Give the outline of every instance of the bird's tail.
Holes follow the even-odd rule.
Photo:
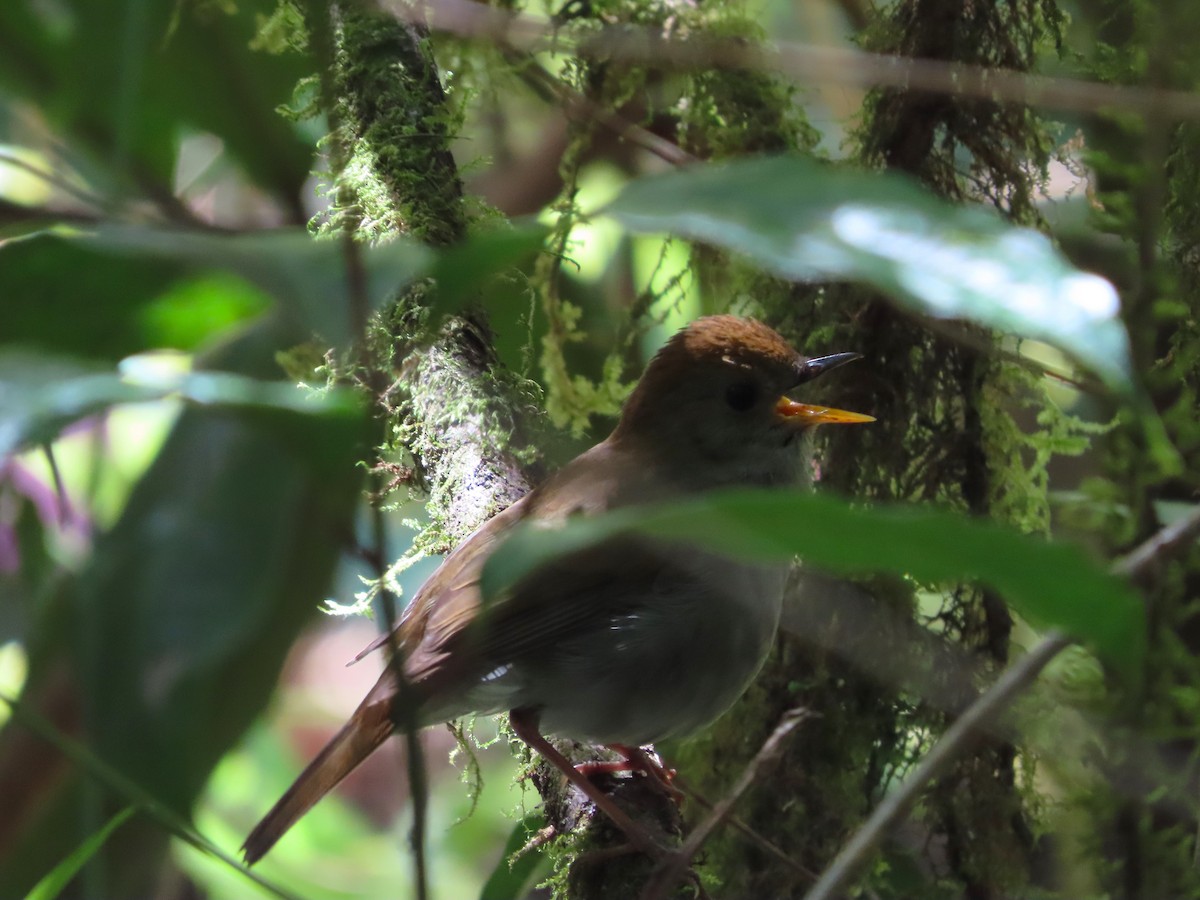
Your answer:
[[[247,865],[252,865],[266,854],[292,825],[385,741],[393,730],[387,703],[363,704],[346,725],[332,738],[280,799],[251,832],[241,848]]]

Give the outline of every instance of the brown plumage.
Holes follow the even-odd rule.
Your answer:
[[[672,338],[649,364],[610,438],[573,460],[546,483],[483,525],[454,551],[415,596],[394,632],[420,724],[430,724],[474,712],[519,711],[523,732],[536,743],[535,724],[583,740],[635,746],[699,728],[732,704],[761,664],[776,628],[783,583],[783,569],[746,564],[665,541],[622,537],[551,563],[483,611],[478,583],[484,563],[517,524],[527,519],[547,524],[730,485],[769,485],[795,482],[804,465],[793,438],[806,427],[823,422],[869,421],[869,417],[795,403],[782,394],[854,355],[805,360],[767,325],[731,316],[700,319]],[[246,839],[243,849],[249,864],[262,857],[289,827],[392,734],[397,690],[391,673],[385,672],[349,720]]]

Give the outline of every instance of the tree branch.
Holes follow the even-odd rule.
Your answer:
[[[548,21],[466,0],[437,0],[417,8],[391,1],[384,4],[397,18],[408,19],[418,14],[428,17],[430,27],[466,38],[482,40],[532,52],[569,50],[577,55],[679,69],[742,69],[787,75],[800,80],[866,89],[884,87],[1090,113],[1116,108],[1143,114],[1151,111],[1167,119],[1200,120],[1200,96],[1189,91],[1111,85],[1066,78],[1036,76],[1021,72],[929,59],[911,59],[849,49],[778,41],[772,50],[739,39],[691,36],[686,39],[665,37],[660,29],[608,25],[574,41]]]

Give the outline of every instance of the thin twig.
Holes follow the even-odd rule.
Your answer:
[[[11,225],[42,225],[46,223],[67,223],[90,224],[99,223],[105,220],[105,214],[57,206],[29,206],[0,199],[0,230]]]
[[[997,715],[1031,684],[1055,656],[1073,642],[1065,635],[1051,631],[1027,654],[1003,672],[996,682],[955,721],[899,788],[885,798],[837,856],[806,896],[804,900],[831,900],[846,888],[853,876],[875,851],[884,838],[909,810],[925,787],[944,772],[984,723]],[[1110,567],[1114,575],[1134,577],[1177,551],[1200,534],[1200,506],[1177,522],[1162,529]]]
[[[403,733],[406,747],[406,764],[413,815],[410,843],[414,861],[415,900],[428,900],[428,881],[426,844],[428,797],[427,776],[423,750],[419,737],[421,727],[414,698],[404,668],[405,653],[395,628],[398,620],[395,597],[389,585],[386,549],[388,545],[384,513],[380,502],[369,502],[373,545],[365,555],[371,561],[383,608],[386,632],[387,666],[396,686],[396,698],[392,706],[393,727]],[[369,306],[366,294],[366,272],[362,262],[360,246],[347,229],[342,244],[345,261],[352,322],[359,336],[361,363],[368,382],[379,370],[371,352],[367,331]],[[378,466],[372,470],[373,495],[382,497],[383,471]]]
[[[58,525],[65,528],[70,517],[70,499],[62,475],[52,443],[48,442],[41,447],[51,473],[58,504]]]
[[[387,538],[386,524],[381,503],[370,503],[373,547],[369,551],[384,613],[388,653],[387,665],[396,686],[396,699],[392,706],[393,727],[405,735],[406,762],[413,816],[410,840],[414,862],[415,900],[428,900],[428,881],[426,844],[428,796],[426,768],[419,733],[421,729],[417,708],[404,668],[405,652],[400,644],[396,629],[398,619],[395,598],[389,586],[386,559]],[[355,239],[347,219],[341,242],[346,275],[351,325],[358,336],[360,361],[366,379],[371,382],[380,369],[373,357],[368,333],[369,313],[366,272],[362,257],[361,246]],[[379,495],[383,484],[381,470],[377,467],[371,471],[375,482],[373,494]]]
[[[950,726],[935,746],[929,751],[900,787],[886,797],[845,846],[807,894],[804,900],[831,900],[845,888],[852,876],[876,849],[886,835],[907,813],[925,787],[946,769],[975,734],[978,727],[1001,711],[1034,681],[1045,666],[1072,641],[1058,632],[1050,632],[1024,657],[1004,671],[998,680]]]
[[[684,166],[698,162],[698,158],[672,142],[631,121],[574,90],[555,76],[533,58],[523,53],[518,60],[516,50],[510,52],[510,61],[517,65],[519,74],[529,87],[545,99],[560,103],[568,116],[596,121],[622,139],[654,154],[674,166]]]
[[[785,738],[802,722],[813,715],[806,709],[795,709],[785,713],[778,725],[743,771],[731,790],[712,810],[706,819],[692,830],[679,850],[664,857],[647,883],[642,895],[642,900],[662,900],[677,883],[696,854],[711,835],[731,813],[733,807],[740,798],[763,774],[777,763],[783,751]]]
[[[1022,72],[959,63],[873,54],[854,49],[785,42],[770,49],[737,39],[691,36],[684,38],[666,37],[661,28],[606,25],[578,39],[546,20],[465,0],[441,0],[415,5],[386,0],[383,5],[398,18],[410,21],[420,16],[432,29],[532,52],[560,52],[653,65],[662,68],[729,68],[781,73],[806,81],[860,88],[893,88],[1091,113],[1118,108],[1141,114],[1155,113],[1167,119],[1200,120],[1200,94],[1185,91],[1102,84],[1082,80],[1030,75]]]
[[[5,165],[20,169],[88,205],[103,209],[104,205],[103,198],[90,193],[70,183],[66,178],[51,170],[44,169],[20,157],[0,150],[0,165]]]
[[[1192,539],[1200,535],[1200,505],[1171,525],[1164,527],[1128,554],[1115,562],[1112,567],[1112,572],[1118,575],[1132,577],[1144,574],[1150,567],[1177,552]]]
[[[728,825],[766,853],[774,857],[777,861],[791,869],[805,881],[816,881],[817,874],[792,858],[783,850],[767,838],[755,830],[739,817],[731,814],[725,819]],[[715,809],[715,804],[699,793],[681,776],[677,774],[673,782],[684,794],[688,799],[694,801],[709,811]]]
[[[987,332],[977,332],[954,320],[943,320],[930,317],[922,317],[918,319],[924,327],[960,345],[986,355],[991,355],[1020,367],[1035,376],[1053,379],[1083,393],[1103,396],[1106,392],[1104,385],[1092,376],[1084,375],[1077,377],[1050,367],[1017,351],[994,346],[986,340]]]
[[[417,704],[414,700],[404,669],[404,651],[400,645],[395,626],[397,620],[395,599],[386,582],[386,566],[380,566],[376,573],[379,585],[388,637],[388,667],[397,686],[396,699],[392,706],[394,727],[402,732],[405,738],[407,774],[413,811],[413,822],[409,840],[414,860],[415,900],[428,900],[428,883],[426,841],[428,798],[427,776],[423,750],[419,738],[421,726],[417,714]],[[383,511],[379,504],[371,504],[371,511],[376,557],[383,561],[386,544],[386,535]]]
[[[350,333],[358,336],[360,361],[364,370],[364,377],[370,379],[378,370],[372,357],[368,329],[370,313],[370,303],[367,287],[367,274],[360,247],[352,229],[348,227],[341,233],[341,247],[346,279]]]
[[[370,507],[373,546],[367,553],[374,566],[386,628],[387,666],[396,687],[395,699],[391,706],[392,727],[404,735],[406,750],[406,764],[413,815],[410,843],[414,862],[414,888],[416,900],[428,900],[428,880],[426,847],[428,790],[425,760],[419,737],[421,726],[414,697],[404,669],[405,653],[395,628],[398,620],[395,598],[389,586],[386,558],[387,538],[385,518],[380,502],[371,502]],[[358,341],[358,353],[362,376],[376,397],[381,393],[378,375],[380,369],[374,357],[368,333],[370,306],[367,290],[367,274],[362,255],[362,247],[355,237],[352,220],[348,217],[342,221],[341,246],[346,282],[349,323]],[[375,481],[372,493],[381,497],[382,471],[376,466],[370,475]],[[349,152],[338,142],[335,162],[344,167]],[[332,71],[332,61],[326,61],[327,71]],[[324,45],[325,52],[331,52],[329,46]]]

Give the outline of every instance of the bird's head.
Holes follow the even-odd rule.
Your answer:
[[[727,315],[700,318],[671,338],[653,359],[626,403],[613,438],[685,468],[684,477],[702,480],[710,485],[787,483],[796,480],[804,461],[796,446],[803,432],[819,424],[848,424],[874,421],[871,416],[797,402],[787,394],[823,373],[859,357],[855,352],[814,358],[803,357],[772,329],[758,321]]]

